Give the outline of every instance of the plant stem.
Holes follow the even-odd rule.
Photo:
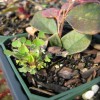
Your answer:
[[[67,10],[68,11],[64,10],[62,12],[62,9],[60,13],[62,13],[62,17],[63,15],[61,23],[59,23],[60,25],[58,27],[59,30],[58,31],[59,37],[63,36],[62,35],[63,28],[66,16],[72,7],[75,1],[76,0],[74,0],[70,3],[69,1],[70,4]]]
[[[59,25],[59,31],[58,32],[60,38],[62,35],[63,28],[65,19],[64,16],[64,10],[63,13],[62,11],[63,15],[61,23]]]

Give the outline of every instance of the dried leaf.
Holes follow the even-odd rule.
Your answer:
[[[85,50],[84,53],[89,54],[97,54],[98,52],[98,50],[94,49],[92,50]]]
[[[100,44],[94,44],[93,47],[98,50],[100,50]]]
[[[100,52],[98,52],[96,58],[94,59],[94,63],[100,63]]]
[[[34,35],[37,30],[36,28],[32,27],[27,27],[26,30],[29,34],[30,35],[34,36]]]
[[[53,47],[49,47],[48,50],[48,52],[55,54],[59,53],[60,51],[61,53],[61,47],[51,46]]]

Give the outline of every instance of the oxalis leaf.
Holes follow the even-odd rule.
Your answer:
[[[42,15],[42,11],[40,11],[36,13],[30,23],[33,27],[39,30],[48,34],[56,34],[57,32],[57,27],[56,23],[54,19],[50,19],[45,17]]]
[[[10,56],[14,54],[14,53],[9,50],[4,50],[4,54],[7,54],[5,55]]]
[[[29,71],[29,68],[27,67],[23,67],[18,69],[20,70],[18,71],[25,73]]]
[[[68,14],[67,19],[66,19],[71,26],[78,31],[82,33],[89,34],[98,34],[96,33],[100,32],[100,4],[94,3],[85,3],[87,4],[80,5],[73,8]]]
[[[64,48],[67,50],[69,55],[72,54],[80,52],[86,49],[89,45],[91,41],[92,37],[91,35],[83,34],[81,34],[74,30],[75,31],[72,31],[67,34],[61,38],[62,43]]]
[[[19,40],[21,41],[19,42],[25,43],[26,42],[26,38],[25,37],[21,37]]]
[[[18,49],[20,53],[25,54],[23,53],[28,53],[29,51],[27,47],[26,47],[23,43],[19,49]]]
[[[32,42],[30,40],[26,40],[25,45],[30,46],[32,46]]]
[[[43,46],[44,44],[44,42],[41,38],[40,40],[37,36],[37,38],[33,40],[33,44],[37,47]]]
[[[21,42],[18,40],[16,40],[12,42],[12,46],[15,47],[21,47]]]

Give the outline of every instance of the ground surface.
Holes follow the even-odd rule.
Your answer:
[[[0,100],[13,100],[13,97],[11,95],[10,90],[8,86],[5,78],[1,68],[0,69]]]

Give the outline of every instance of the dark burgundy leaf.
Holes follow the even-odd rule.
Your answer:
[[[18,12],[22,13],[26,13],[25,8],[24,10],[24,6],[23,8],[22,6],[18,8]]]
[[[77,2],[82,3],[86,3],[93,2],[100,3],[100,0],[76,0]]]
[[[30,16],[31,15],[27,13],[26,9],[22,6],[21,5],[18,9],[18,13],[25,15],[25,18],[29,18]]]
[[[60,14],[59,13],[60,10],[56,8],[50,8],[42,11],[43,16],[50,18],[58,18],[56,17]]]
[[[64,10],[69,10],[73,8],[74,4],[74,2],[67,2],[63,5],[62,5],[61,9]]]

